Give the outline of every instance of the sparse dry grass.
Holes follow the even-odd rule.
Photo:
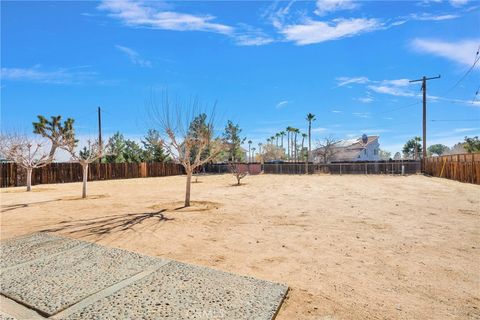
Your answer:
[[[192,185],[193,208],[182,208],[185,177],[175,177],[89,182],[89,199],[80,200],[81,184],[34,186],[36,192],[26,193],[19,189],[1,190],[1,239],[42,230],[47,230],[73,237],[156,256],[161,256],[288,284],[292,289],[276,319],[480,319],[480,187],[447,180],[417,176],[403,177],[381,176],[290,176],[264,175],[247,177],[243,186],[231,187],[235,180],[231,175],[199,177],[200,182]]]

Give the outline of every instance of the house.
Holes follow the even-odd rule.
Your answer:
[[[380,136],[368,136],[364,134],[362,137],[356,139],[342,140],[331,146],[327,153],[327,162],[338,162],[373,161],[377,161],[381,160],[379,153],[380,148],[378,140]],[[319,148],[314,151],[315,157],[315,161],[320,162],[325,162],[325,148]]]

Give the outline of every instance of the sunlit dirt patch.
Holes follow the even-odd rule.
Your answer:
[[[80,196],[70,196],[62,197],[57,200],[61,201],[65,201],[80,200],[91,200],[105,198],[110,196],[107,194],[98,194],[96,195],[89,195],[85,198],[83,198]]]
[[[191,201],[189,207],[185,207],[183,201],[178,201],[174,202],[164,203],[154,205],[149,207],[149,209],[157,210],[162,209],[171,212],[202,212],[211,211],[219,209],[222,205],[221,203],[209,201]]]

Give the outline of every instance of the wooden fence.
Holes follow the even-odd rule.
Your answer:
[[[94,163],[89,165],[89,173],[88,180],[104,180],[168,176],[184,174],[183,168],[180,164],[168,163]],[[79,163],[53,163],[46,166],[32,170],[32,185],[40,184],[59,183],[78,182],[82,181],[82,169]],[[5,187],[26,186],[26,170],[14,163],[0,163],[0,187]]]
[[[480,184],[480,152],[475,154],[460,154],[426,158],[424,170],[426,174],[437,177],[440,177],[469,183]]]
[[[420,172],[420,161],[378,161],[374,162],[364,161],[362,162],[343,162],[323,164],[308,164],[308,173],[343,174],[414,174]],[[281,163],[277,164],[264,164],[263,167],[264,173],[281,174],[305,174],[306,168],[305,163]]]
[[[414,174],[420,172],[420,161],[379,161],[377,162],[350,162],[340,163],[318,164],[308,163],[308,169],[309,173],[350,174],[401,174],[402,172],[406,174]],[[262,171],[266,174],[305,174],[306,167],[304,163],[268,163],[266,164],[249,164],[249,170],[252,174],[259,173],[258,171]],[[225,164],[209,164],[204,167],[204,171],[208,173],[227,173],[231,172],[229,165]]]

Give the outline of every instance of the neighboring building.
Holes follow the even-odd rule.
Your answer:
[[[380,149],[379,142],[378,143],[379,136],[367,136],[364,134],[363,136],[357,139],[342,140],[336,143],[332,149],[331,155],[329,162],[335,162],[342,161],[346,162],[365,161],[377,161],[381,160],[379,153]],[[320,149],[316,149],[315,155],[315,162],[323,162],[323,159],[317,155],[319,150]]]

